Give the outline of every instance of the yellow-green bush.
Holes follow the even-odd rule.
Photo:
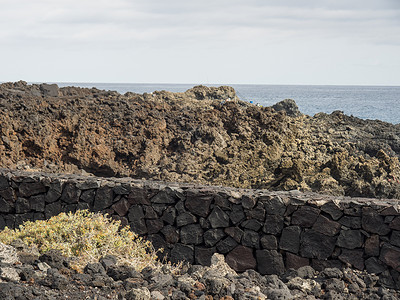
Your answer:
[[[130,230],[129,227],[120,228],[120,221],[116,221],[99,213],[92,213],[86,210],[81,210],[74,213],[62,213],[47,220],[39,220],[34,222],[28,221],[18,227],[20,228],[13,230],[6,228],[0,232],[0,241],[6,244],[9,244],[16,239],[20,239],[29,246],[36,246],[41,254],[52,249],[60,250],[63,255],[70,257],[76,257],[76,267],[80,269],[89,262],[95,262],[104,255],[111,254],[117,256],[120,263],[126,263],[131,265],[140,270],[147,266],[153,266],[157,265],[156,252],[149,241],[145,241]]]

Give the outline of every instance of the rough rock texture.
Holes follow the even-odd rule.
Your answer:
[[[269,107],[259,107],[238,100],[234,90],[228,86],[218,88],[198,86],[183,93],[173,93],[162,91],[142,95],[131,93],[121,95],[116,92],[73,87],[59,88],[54,85],[28,85],[23,81],[0,84],[0,167],[31,169],[69,173],[89,172],[99,176],[123,176],[170,181],[191,182],[249,188],[267,188],[271,190],[287,190],[296,189],[317,191],[337,195],[395,198],[400,198],[400,171],[398,159],[400,152],[400,126],[378,121],[362,120],[337,111],[329,115],[321,113],[312,117],[300,114],[294,102],[286,100],[274,106],[279,112]]]
[[[53,299],[96,299],[100,300],[111,299],[127,300],[134,299],[148,300],[153,299],[199,299],[203,300],[218,299],[337,299],[398,299],[399,295],[392,282],[367,273],[348,269],[329,268],[319,272],[308,266],[296,270],[292,269],[278,277],[277,275],[262,275],[252,270],[238,274],[225,263],[223,256],[216,254],[211,257],[211,267],[195,265],[186,265],[179,269],[173,269],[167,264],[153,269],[148,267],[139,272],[133,268],[118,264],[117,258],[112,256],[103,257],[98,263],[87,264],[83,273],[78,273],[69,266],[70,259],[62,256],[57,251],[53,251],[47,255],[37,256],[28,261],[0,262],[0,299],[32,299],[48,300]],[[0,256],[4,256],[2,251],[6,248],[0,243]],[[24,251],[13,251],[20,256]],[[52,264],[51,261],[59,261],[61,264]]]

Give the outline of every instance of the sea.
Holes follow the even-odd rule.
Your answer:
[[[241,100],[264,106],[270,106],[284,99],[294,99],[302,113],[312,116],[319,112],[330,113],[337,110],[342,111],[347,115],[351,115],[363,119],[379,120],[395,124],[400,123],[400,86],[356,86],[324,85],[273,85],[239,84],[225,84],[233,87]],[[129,91],[141,94],[164,90],[174,92],[183,92],[199,84],[158,84],[128,83],[57,83],[60,87],[69,86],[90,87],[95,87],[99,89],[116,91],[123,94]],[[219,86],[222,84],[203,84],[207,86]]]

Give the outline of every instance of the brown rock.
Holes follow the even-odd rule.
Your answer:
[[[256,261],[253,254],[253,250],[249,248],[239,245],[229,253],[227,254],[226,259],[226,263],[233,269],[238,272],[243,272],[246,270],[251,269],[255,269],[256,265]]]

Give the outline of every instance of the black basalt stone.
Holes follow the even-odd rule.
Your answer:
[[[191,224],[181,228],[180,233],[180,238],[182,243],[185,244],[190,244],[197,245],[202,243],[203,241],[203,230],[199,224]]]
[[[303,206],[293,213],[292,217],[292,221],[291,221],[293,225],[298,225],[302,227],[311,227],[316,221],[319,215],[319,210],[316,208],[307,206]]]
[[[260,199],[264,204],[265,210],[266,208],[266,213],[270,215],[278,215],[282,216],[284,215],[286,210],[286,206],[283,201],[279,196],[274,196],[273,198],[269,197],[266,199]]]
[[[385,235],[389,233],[390,229],[388,225],[384,223],[384,218],[378,214],[375,210],[369,207],[364,207],[362,210],[362,228],[368,232],[373,233],[375,233],[381,235]]]
[[[171,262],[173,263],[177,263],[181,261],[184,261],[193,264],[194,260],[194,247],[192,246],[182,244],[178,243],[174,247],[171,252]]]
[[[353,249],[361,247],[363,244],[363,236],[359,230],[341,230],[336,243],[339,247],[341,247],[349,249]]]
[[[75,187],[76,186],[71,183],[69,183],[65,185],[64,189],[60,198],[63,202],[71,204],[74,203],[78,203],[81,191]]]
[[[25,213],[30,211],[30,204],[27,198],[18,197],[15,203],[15,212],[18,214]],[[1,202],[0,204],[1,206]]]
[[[201,247],[197,247],[196,245],[195,250],[195,263],[201,265],[206,266],[210,266],[211,264],[211,258],[214,253],[216,253],[216,248],[214,247],[209,248]]]
[[[229,252],[235,248],[238,244],[232,237],[228,237],[224,239],[217,243],[217,249],[219,253],[225,254]]]
[[[45,196],[44,194],[40,194],[40,195],[31,196],[29,199],[31,209],[37,212],[44,212],[45,208]]]
[[[275,250],[257,250],[256,252],[257,268],[258,272],[263,275],[270,275],[274,274],[279,275],[283,274],[285,271],[285,269],[282,255],[278,252]]]
[[[186,212],[179,214],[176,218],[176,223],[178,227],[181,227],[186,225],[195,223],[197,222],[197,218],[192,214],[188,212]]]
[[[258,232],[253,231],[249,230],[245,230],[242,239],[242,245],[246,247],[258,249],[260,249],[260,238]]]
[[[223,210],[216,206],[210,214],[208,218],[212,228],[227,227],[229,226],[229,216]]]
[[[300,250],[301,256],[308,258],[326,259],[332,254],[335,247],[336,242],[337,238],[335,237],[330,237],[314,231],[315,230],[309,229],[311,230],[307,230],[301,234]]]
[[[213,197],[212,195],[205,196],[199,195],[197,195],[193,193],[191,196],[187,196],[187,199],[185,203],[185,207],[192,213],[198,216],[203,217],[207,217],[209,213],[210,209],[210,205],[212,201]]]
[[[113,204],[113,193],[112,188],[107,187],[104,187],[97,189],[96,194],[93,205],[93,210],[96,211],[101,211],[109,207]]]
[[[219,228],[215,229],[211,229],[205,232],[204,235],[204,244],[208,247],[212,247],[216,245],[220,240],[226,236],[223,229]]]
[[[60,201],[57,201],[46,205],[45,208],[45,213],[46,219],[48,219],[59,214],[60,213],[62,208],[61,203]]]
[[[279,243],[279,247],[281,250],[285,250],[296,254],[299,252],[300,242],[300,238],[301,228],[298,226],[290,226],[283,229],[281,237]]]
[[[280,234],[284,226],[284,220],[283,216],[277,215],[267,215],[265,221],[265,223],[263,227],[263,232],[269,234],[277,235]]]

